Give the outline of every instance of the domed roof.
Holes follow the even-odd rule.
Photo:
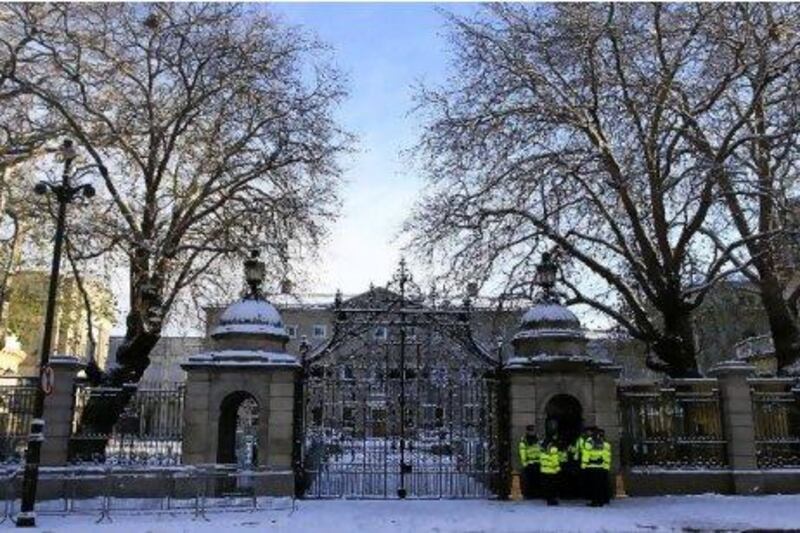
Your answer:
[[[554,300],[545,300],[537,303],[528,310],[521,319],[519,328],[513,339],[514,343],[544,340],[548,339],[573,340],[583,340],[585,336],[579,320],[574,313],[565,306]]]
[[[566,307],[558,303],[548,302],[543,302],[535,305],[528,310],[523,316],[521,320],[521,329],[580,329],[580,322],[576,315]]]
[[[288,338],[281,316],[275,307],[264,299],[244,298],[228,306],[219,317],[217,324],[211,331],[211,336],[216,337],[234,334],[245,334],[264,335],[282,338]]]

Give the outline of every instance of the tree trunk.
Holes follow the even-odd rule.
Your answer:
[[[782,285],[769,269],[761,275],[760,290],[762,304],[766,312],[773,341],[778,372],[782,373],[791,365],[797,361],[800,350],[800,331],[790,311],[787,302],[783,299]]]
[[[673,312],[663,313],[664,327],[663,335],[652,344],[652,350],[665,365],[654,365],[648,361],[648,366],[657,371],[666,372],[671,378],[699,377],[700,375],[697,364],[694,340],[694,331],[690,313],[682,310],[679,305],[673,305]]]
[[[80,449],[75,450],[74,455],[84,460],[104,458],[106,443],[122,413],[136,390],[135,384],[139,382],[150,363],[149,354],[161,337],[161,322],[153,318],[162,316],[162,303],[159,295],[162,288],[158,283],[158,278],[152,279],[149,274],[149,258],[144,250],[137,250],[131,265],[130,279],[131,283],[131,309],[127,315],[125,339],[116,352],[110,371],[104,372],[91,362],[86,371],[91,383],[95,385],[103,385],[118,389],[117,393],[113,395],[91,396],[85,407],[81,419],[80,432],[106,436],[106,439],[89,440],[81,442]]]

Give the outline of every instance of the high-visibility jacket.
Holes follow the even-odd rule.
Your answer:
[[[586,439],[582,436],[579,436],[574,444],[569,447],[568,450],[571,459],[575,461],[580,461],[581,457],[581,451],[583,447],[584,443]]]
[[[518,447],[519,456],[521,465],[525,467],[530,464],[539,463],[540,460],[541,448],[538,442],[531,444],[527,443],[524,436],[520,441]]]
[[[562,453],[555,444],[551,444],[547,447],[542,449],[540,456],[541,474],[558,474],[561,469],[561,463]]]
[[[581,451],[581,469],[596,468],[601,468],[606,470],[610,470],[611,464],[611,444],[605,440],[599,447],[592,439],[586,439]]]

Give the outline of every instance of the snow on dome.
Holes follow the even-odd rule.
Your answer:
[[[212,330],[211,335],[215,336],[227,334],[262,334],[283,337],[287,336],[280,314],[273,305],[265,300],[247,298],[238,301],[227,307],[218,320],[217,324]]]
[[[203,366],[236,366],[245,367],[250,366],[254,367],[273,366],[298,366],[298,359],[293,355],[281,352],[275,352],[264,350],[237,350],[229,349],[227,350],[217,350],[198,354],[188,357],[187,362],[184,366],[194,367]]]
[[[585,338],[579,321],[575,314],[566,307],[556,302],[544,301],[533,305],[522,317],[519,328],[513,339],[514,344],[552,340],[562,342],[578,341],[583,342]]]
[[[566,307],[560,304],[554,303],[541,303],[533,306],[523,315],[521,322],[524,329],[538,328],[543,327],[553,327],[580,328],[580,323],[575,314]]]

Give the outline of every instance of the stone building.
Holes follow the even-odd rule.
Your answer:
[[[197,335],[195,336],[162,336],[149,354],[150,362],[140,382],[151,384],[184,382],[186,378],[185,372],[180,365],[188,357],[204,351],[210,337]],[[124,340],[123,336],[115,336],[110,338],[108,360],[115,360],[115,353]]]
[[[91,306],[91,338],[89,334],[86,305],[79,286],[71,276],[63,276],[60,282],[53,336],[53,353],[74,355],[84,362],[93,357],[100,366],[104,368],[109,350],[110,333],[116,313],[114,299],[108,287],[96,280],[89,279],[83,281]],[[5,347],[0,353],[0,373],[23,375],[35,375],[40,353],[48,284],[48,274],[44,272],[30,271],[14,274],[11,295],[5,307],[6,323],[6,334]]]
[[[335,295],[313,295],[309,296],[297,295],[271,295],[270,300],[280,312],[283,318],[289,338],[286,351],[299,354],[301,342],[306,341],[311,351],[327,342],[333,334],[334,320],[334,303]],[[522,311],[518,306],[497,307],[497,303],[489,299],[475,298],[472,305],[471,326],[475,338],[487,351],[496,352],[498,344],[502,340],[502,351],[504,359],[511,356],[511,342]],[[224,306],[208,306],[206,310],[206,321],[205,328],[208,335]],[[355,295],[343,296],[344,301],[362,298],[376,288],[366,292]],[[443,301],[436,304],[443,307],[454,307],[458,305],[450,301]],[[377,336],[383,334],[376,331]]]
[[[604,428],[614,451],[613,465],[616,471],[619,467],[619,447],[620,433],[615,380],[622,369],[604,356],[590,354],[587,349],[588,340],[578,318],[551,293],[547,292],[524,314],[513,340],[514,355],[505,365],[510,375],[511,442],[518,442],[524,434],[526,426],[533,424],[543,434],[557,435],[565,448],[575,441],[584,427],[595,425]],[[520,469],[519,458],[513,455],[512,462],[516,470]]]
[[[185,464],[207,464],[234,465],[247,470],[263,468],[267,476],[256,479],[230,479],[231,485],[223,490],[238,490],[255,485],[270,493],[288,495],[294,492],[294,476],[292,466],[294,428],[295,382],[300,365],[297,357],[285,351],[288,338],[280,313],[261,294],[265,266],[255,253],[246,264],[247,281],[251,288],[243,298],[229,305],[216,318],[205,351],[189,357],[181,366],[187,372],[186,391],[186,408],[183,415],[184,431],[182,456]]]
[[[761,303],[758,290],[751,281],[731,279],[720,282],[709,292],[704,301],[694,314],[694,320],[698,362],[701,369],[705,371],[721,361],[730,359],[735,356],[738,350],[737,345],[749,338],[769,334],[769,324]]]

